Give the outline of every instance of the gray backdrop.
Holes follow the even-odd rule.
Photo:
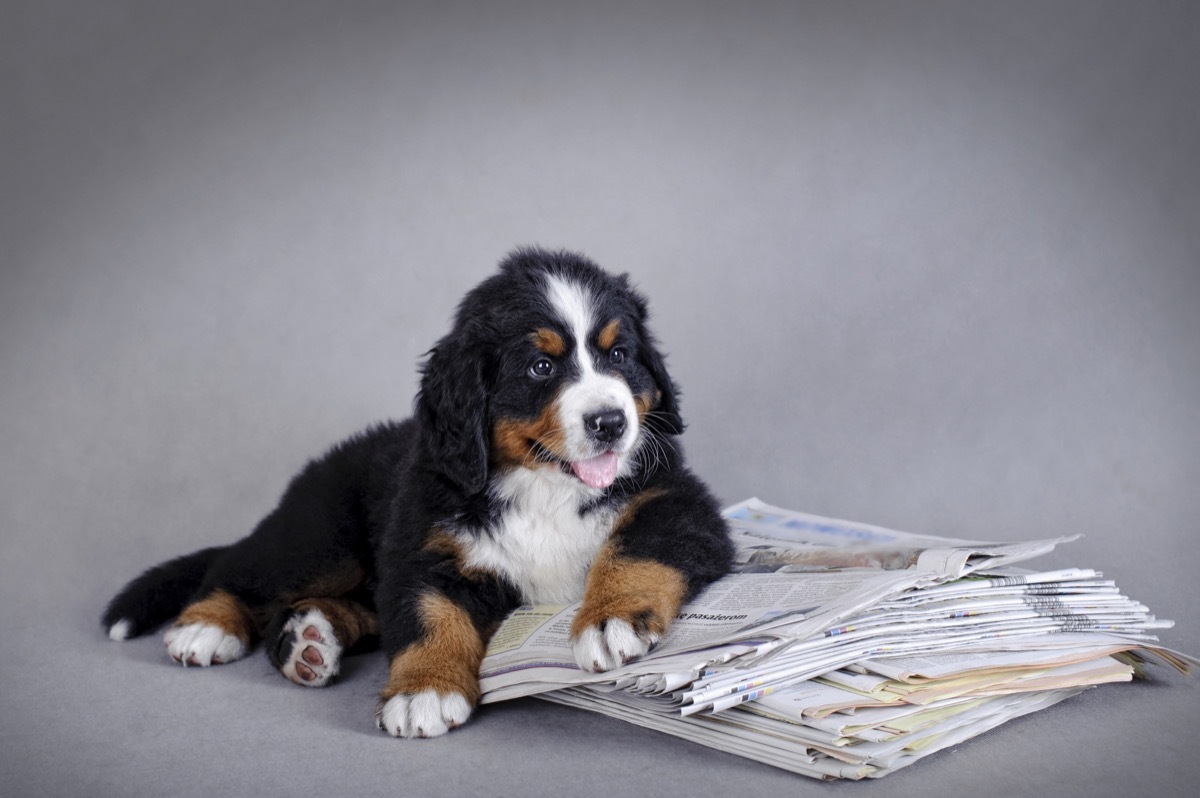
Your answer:
[[[370,711],[385,668],[378,655],[356,661],[335,688],[305,692],[277,677],[260,654],[230,667],[184,672],[168,663],[156,637],[116,646],[96,623],[104,601],[129,577],[165,557],[244,535],[307,457],[374,419],[408,413],[421,354],[445,331],[454,303],[514,245],[574,247],[633,278],[652,299],[658,331],[683,389],[691,462],[727,503],[752,495],[786,506],[935,534],[1013,540],[1083,532],[1087,537],[1043,562],[1099,568],[1178,627],[1163,634],[1166,644],[1197,654],[1200,494],[1200,158],[1200,5],[1180,2],[527,2],[511,3],[28,2],[0,9],[0,600],[0,790],[9,795],[435,794],[606,795],[808,794],[873,788],[823,785],[621,723],[528,700],[483,710],[474,724],[438,741],[397,742],[374,731]],[[1200,779],[1200,703],[1193,679],[1101,688],[901,773],[872,789],[891,795],[958,795],[972,783],[996,793],[1096,796],[1171,793]]]

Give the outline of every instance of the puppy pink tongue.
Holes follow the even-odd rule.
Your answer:
[[[617,455],[611,451],[593,458],[571,463],[572,470],[578,478],[588,486],[601,489],[606,488],[613,483],[616,477],[619,465]]]

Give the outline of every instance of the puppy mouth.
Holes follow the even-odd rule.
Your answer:
[[[569,460],[553,453],[551,450],[537,442],[532,442],[532,448],[537,459],[544,463],[555,463],[563,472],[574,476],[586,485],[595,489],[606,489],[615,482],[620,466],[620,456],[614,451],[610,450],[595,456],[578,460]]]
[[[591,488],[602,489],[609,487],[616,479],[619,467],[619,457],[612,450],[591,458],[570,462],[569,467],[576,477]]]

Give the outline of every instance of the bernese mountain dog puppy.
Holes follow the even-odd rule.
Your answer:
[[[208,548],[149,569],[115,597],[102,617],[111,638],[122,641],[172,621],[164,636],[168,655],[185,666],[227,663],[244,656],[258,639],[281,674],[301,686],[323,686],[337,673],[344,653],[379,643],[389,658],[389,676],[375,712],[379,728],[400,737],[433,737],[466,722],[480,696],[478,672],[490,636],[509,612],[522,604],[583,602],[571,628],[574,657],[584,671],[607,671],[645,653],[666,633],[681,604],[728,571],[733,554],[727,528],[707,487],[685,467],[676,438],[683,430],[676,389],[647,325],[647,304],[625,275],[612,276],[578,254],[528,249],[515,252],[461,302],[452,329],[427,356],[412,419],[376,426],[334,447],[295,476],[278,505],[247,537],[229,546]]]

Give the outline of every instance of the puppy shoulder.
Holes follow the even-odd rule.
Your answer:
[[[687,582],[689,596],[707,583],[726,574],[732,565],[734,550],[727,523],[720,513],[718,502],[706,485],[686,468],[659,475],[645,487],[631,495],[616,517],[612,540],[615,548],[628,556],[646,558],[670,565],[681,573]]]

